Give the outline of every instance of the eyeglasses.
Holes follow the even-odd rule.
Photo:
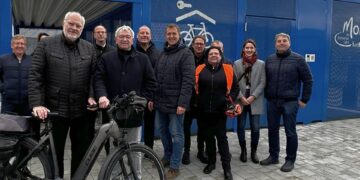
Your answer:
[[[119,35],[121,36],[116,36],[120,39],[132,39],[132,36],[128,35],[122,36],[124,35]]]
[[[99,31],[94,33],[98,34],[106,34],[108,32],[102,31]]]

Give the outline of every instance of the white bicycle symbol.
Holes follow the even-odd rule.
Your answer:
[[[194,24],[186,24],[189,26],[189,30],[187,31],[181,31],[180,34],[183,38],[185,42],[185,44],[189,47],[190,47],[193,39],[196,35],[201,35],[205,37],[207,47],[211,46],[207,44],[209,44],[214,40],[213,35],[209,32],[206,31],[205,23],[203,22],[201,22],[202,27],[194,27]],[[199,33],[195,34],[194,31],[199,31]]]

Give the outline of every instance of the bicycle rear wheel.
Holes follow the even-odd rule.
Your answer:
[[[130,145],[130,149],[117,149],[112,153],[108,157],[102,166],[98,178],[100,180],[121,180],[125,179],[130,180],[136,179],[147,180],[165,180],[164,168],[160,160],[153,150],[148,147],[144,145],[138,144],[134,145]],[[131,167],[130,165],[134,165]]]
[[[11,180],[16,179],[21,179],[21,180],[25,179],[38,180],[53,179],[53,165],[51,160],[46,150],[42,149],[41,151],[34,153],[24,166],[20,167],[16,167],[16,170],[12,173],[8,175],[7,174],[7,179]],[[20,140],[21,151],[21,155],[19,161],[21,161],[37,144],[37,142],[31,138],[25,138]]]

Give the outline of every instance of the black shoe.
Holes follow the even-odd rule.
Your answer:
[[[165,159],[161,159],[161,163],[163,164],[163,167],[169,167],[170,165],[170,161]]]
[[[239,158],[241,162],[245,162],[243,163],[247,162],[247,152],[246,148],[243,149],[242,147],[241,151],[240,158]]]
[[[186,165],[190,164],[190,161],[189,152],[184,152],[183,156],[182,157],[182,164]]]
[[[282,166],[280,170],[284,172],[289,172],[293,170],[294,168],[294,162],[292,161],[287,160]]]
[[[251,152],[251,159],[253,163],[258,164],[259,162],[258,156],[257,156],[256,152]]]
[[[224,170],[224,180],[233,180],[233,176],[232,175],[231,170]]]
[[[202,163],[207,164],[209,160],[208,161],[208,157],[206,153],[204,152],[198,152],[197,155],[197,157]]]
[[[274,164],[278,164],[279,162],[280,161],[276,158],[274,158],[270,156],[269,157],[261,161],[260,160],[260,165],[266,166],[269,165]]]
[[[209,164],[204,168],[203,172],[206,174],[210,174],[216,167],[215,164]]]

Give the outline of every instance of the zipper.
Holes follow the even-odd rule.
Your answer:
[[[211,72],[211,89],[210,104],[210,112],[212,112],[212,103],[213,95],[214,81],[214,67],[212,67]]]
[[[280,60],[280,62],[278,68],[277,77],[276,86],[276,90],[275,97],[277,100],[278,96],[278,90],[279,86],[280,72],[281,67],[283,59],[282,57]]]

